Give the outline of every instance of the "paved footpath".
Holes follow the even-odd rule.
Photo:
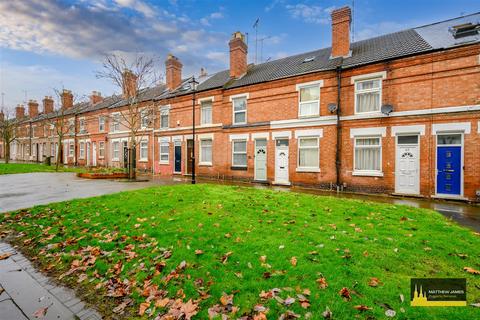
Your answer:
[[[96,311],[86,306],[80,299],[76,297],[73,290],[53,284],[46,276],[35,270],[31,263],[22,254],[18,252],[11,246],[4,242],[0,242],[0,256],[9,253],[13,253],[13,255],[4,260],[0,260],[0,320],[20,320],[33,319],[58,320],[69,319],[94,320],[103,318]],[[47,307],[45,317],[35,317],[35,313],[41,309]]]

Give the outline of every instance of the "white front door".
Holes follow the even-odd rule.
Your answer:
[[[275,184],[285,184],[290,185],[289,178],[289,139],[276,139],[275,168]]]
[[[258,181],[266,181],[267,179],[267,140],[265,139],[258,139],[256,140],[255,141],[255,164],[254,179]]]
[[[96,148],[96,144],[94,141],[92,144],[92,165],[95,166],[97,165],[97,161]]]
[[[416,195],[420,193],[419,186],[419,152],[418,135],[408,135],[403,136],[397,136],[396,164],[395,181],[395,193],[410,194]]]

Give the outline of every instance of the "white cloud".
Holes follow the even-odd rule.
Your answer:
[[[332,7],[327,8],[323,8],[319,6],[314,5],[298,4],[293,5],[286,5],[285,7],[289,13],[293,18],[301,20],[309,23],[322,24],[328,24],[330,21],[330,15]]]

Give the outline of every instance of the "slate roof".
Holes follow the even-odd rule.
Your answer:
[[[198,92],[222,87],[228,89],[300,75],[320,71],[333,70],[339,66],[343,69],[427,52],[435,50],[447,49],[459,45],[480,42],[480,35],[476,35],[455,39],[449,31],[449,27],[469,22],[476,23],[480,22],[480,13],[475,13],[470,15],[410,29],[351,43],[351,57],[330,59],[331,47],[325,48],[280,59],[256,65],[250,65],[247,72],[243,77],[234,80],[230,79],[229,70],[224,70],[214,74],[207,80],[202,83],[197,87]],[[188,89],[184,94],[189,93]]]

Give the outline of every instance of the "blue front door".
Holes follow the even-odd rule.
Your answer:
[[[462,146],[437,146],[437,193],[440,194],[461,195],[461,154]]]
[[[177,144],[174,149],[174,157],[175,161],[174,166],[174,172],[179,173],[181,172],[181,151],[181,146],[177,146]]]

